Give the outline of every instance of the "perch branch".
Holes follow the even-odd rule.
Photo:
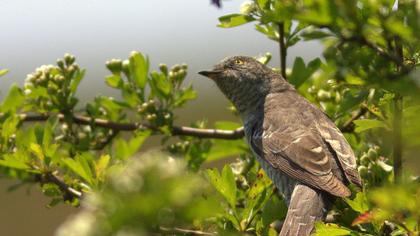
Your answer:
[[[233,130],[205,129],[196,128],[181,126],[173,126],[171,132],[171,134],[175,136],[191,136],[201,138],[229,139],[239,139],[244,137],[244,132],[243,127]],[[85,125],[93,124],[99,127],[108,128],[114,130],[115,132],[122,131],[132,131],[143,128],[144,129],[149,129],[154,131],[158,131],[158,128],[148,124],[136,123],[120,123],[98,118],[93,118],[81,115],[74,115],[74,121],[76,124]],[[44,121],[48,120],[51,115],[45,114],[19,114],[21,120],[25,122]],[[63,120],[64,118],[64,114],[58,114],[58,119]]]

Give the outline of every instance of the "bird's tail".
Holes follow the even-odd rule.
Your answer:
[[[302,184],[297,184],[294,189],[291,197],[287,215],[284,221],[282,229],[279,236],[307,236],[314,232],[314,223],[317,221],[324,220],[326,216],[327,212],[331,206],[332,196],[327,193],[323,191],[317,190]]]

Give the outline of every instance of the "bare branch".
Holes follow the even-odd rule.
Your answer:
[[[244,132],[243,127],[233,130],[205,129],[196,128],[180,126],[174,126],[171,131],[172,135],[177,136],[191,136],[201,138],[228,139],[240,139],[244,137]],[[122,131],[132,131],[143,128],[144,129],[149,129],[155,131],[159,131],[158,127],[151,126],[150,124],[134,123],[120,123],[107,120],[103,119],[93,118],[81,115],[74,115],[74,119],[73,119],[76,124],[85,125],[93,124],[99,127],[108,128],[114,130],[115,132]],[[48,120],[51,115],[45,114],[19,114],[21,120],[25,122],[44,121]],[[64,120],[64,114],[58,114],[58,118],[61,120]]]
[[[51,172],[50,172],[41,176],[41,183],[52,183],[58,186],[61,191],[62,191],[64,195],[63,198],[65,200],[72,200],[75,198],[81,199],[83,195],[82,192],[79,191],[69,186],[59,177],[55,174]]]

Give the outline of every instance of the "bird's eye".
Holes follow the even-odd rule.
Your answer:
[[[233,62],[235,63],[233,64],[240,65],[244,64],[244,61],[240,60],[241,59],[237,59]]]

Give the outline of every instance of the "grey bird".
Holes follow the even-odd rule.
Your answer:
[[[319,109],[297,93],[294,87],[285,80],[282,76],[253,58],[242,56],[234,56],[224,60],[215,66],[213,70],[198,73],[213,80],[228,99],[232,102],[239,112],[243,122],[246,139],[252,151],[264,170],[284,197],[288,205],[288,212],[279,236],[306,236],[314,232],[314,222],[325,219],[327,213],[335,197],[349,197],[351,193],[347,185],[352,184],[361,187],[362,183],[356,167],[356,161],[353,151],[343,135],[333,122]]]

